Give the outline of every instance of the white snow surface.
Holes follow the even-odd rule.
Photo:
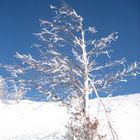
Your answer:
[[[18,103],[13,102],[8,102],[0,100],[0,140],[62,140],[65,133],[65,126],[68,120],[69,116],[67,112],[66,108],[59,103],[35,102],[26,100],[22,100]],[[108,111],[108,117],[120,140],[140,140],[140,93],[138,94],[133,94],[125,96],[120,96],[108,98],[104,98],[102,99],[105,104]],[[106,118],[104,114],[105,114],[103,109],[101,105],[99,104],[97,99],[95,99],[90,101],[89,106],[90,114],[99,119],[100,126],[99,133],[106,134],[105,123]]]

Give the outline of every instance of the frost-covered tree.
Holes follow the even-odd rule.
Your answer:
[[[83,112],[84,116],[88,116],[88,107],[89,95],[95,94],[99,98],[99,93],[104,93],[111,94],[114,84],[122,82],[126,82],[129,76],[135,77],[139,74],[140,66],[140,62],[135,62],[129,65],[128,66],[125,58],[114,60],[111,59],[111,54],[113,51],[111,48],[111,42],[116,40],[118,37],[116,32],[110,34],[105,37],[98,39],[94,38],[94,34],[97,33],[96,28],[91,26],[87,27],[84,24],[84,19],[72,8],[64,2],[60,8],[51,5],[50,7],[54,12],[54,17],[50,20],[40,20],[41,32],[33,34],[38,38],[39,42],[32,47],[37,49],[39,53],[38,57],[33,56],[30,54],[24,54],[16,53],[15,57],[22,62],[22,66],[17,70],[15,70],[15,74],[19,76],[24,79],[27,87],[34,88],[47,96],[48,100],[62,100],[70,105],[74,101],[70,99],[75,99],[73,105],[78,104],[77,106],[71,106],[76,110],[74,114]]]
[[[118,38],[117,32],[112,33],[107,36],[100,39],[95,39],[93,35],[97,32],[94,26],[85,27],[84,23],[84,19],[73,9],[64,2],[60,8],[51,5],[50,8],[54,11],[55,15],[51,20],[40,20],[40,24],[41,30],[39,33],[35,33],[35,36],[39,39],[38,43],[33,45],[37,49],[39,53],[38,57],[35,57],[30,54],[24,54],[16,53],[15,57],[19,59],[22,63],[24,65],[14,72],[18,74],[22,73],[26,77],[26,81],[29,86],[34,87],[40,92],[48,95],[48,100],[67,99],[73,96],[80,98],[83,102],[82,110],[86,113],[88,108],[88,102],[90,94],[96,94],[97,98],[99,93],[111,93],[112,86],[118,83],[127,81],[127,77],[131,76],[135,76],[139,74],[140,66],[140,62],[134,62],[128,66],[126,62],[125,58],[116,60],[112,60],[110,55],[113,51],[110,44]]]
[[[3,77],[1,75],[0,77],[0,98],[3,98],[4,97],[4,93],[5,81]]]
[[[21,79],[22,70],[21,72],[22,68],[21,67],[12,65],[8,65],[0,64],[0,67],[5,69],[7,70],[9,74],[6,75],[8,76],[3,77],[5,78],[0,77],[0,83],[1,87],[0,85],[1,88],[0,89],[2,89],[2,93],[0,94],[2,94],[4,99],[17,100],[22,99],[24,95],[27,91],[28,90],[26,85],[25,87],[25,81],[22,77]],[[17,75],[20,74],[20,77]]]

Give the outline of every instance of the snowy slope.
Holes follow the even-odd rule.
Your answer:
[[[114,126],[118,132],[118,134],[121,140],[140,140],[140,94],[134,94],[136,95],[131,95],[127,96],[114,98],[112,102],[111,101],[112,111],[112,115],[111,117],[114,122]]]
[[[68,119],[66,108],[65,108],[57,103],[34,102],[25,100],[15,104],[17,103],[11,102],[10,104],[4,103],[0,100],[0,140],[54,140],[53,136],[56,135],[55,139],[62,139],[60,135],[64,135],[65,131],[65,125]],[[121,96],[110,98],[103,99],[103,101],[106,105],[108,112],[108,116],[112,123],[113,127],[116,131],[120,140],[139,140],[140,138],[140,94],[132,94],[134,95],[125,96]],[[102,133],[104,129],[105,131],[103,124],[102,126],[102,121],[104,121],[103,115],[104,117],[104,112],[100,104],[98,107],[98,102],[96,99],[90,102],[90,113],[96,117],[100,118],[101,124],[101,131]]]
[[[56,134],[58,132],[62,134],[64,133],[64,127],[66,123],[68,116],[67,118],[66,109],[63,107],[59,107],[58,104],[52,103],[46,103],[27,101],[19,101],[21,102],[17,104],[13,103],[8,104],[4,104],[0,102],[0,140],[26,140],[47,140],[46,137]]]
[[[130,95],[120,96],[110,98],[102,99],[102,100],[105,104],[108,111],[108,117],[119,138],[119,140],[140,140],[140,94],[134,94]],[[105,124],[104,121],[106,118],[104,114],[105,114],[103,109],[100,104],[99,111],[100,112],[98,115],[97,111],[98,112],[97,108],[98,108],[97,100],[95,101],[90,103],[90,112],[95,115],[99,118],[102,124],[104,124]],[[105,131],[104,133],[108,132],[104,129],[107,129],[103,125],[102,128],[101,132]]]

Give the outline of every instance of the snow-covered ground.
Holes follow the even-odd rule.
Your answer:
[[[105,104],[108,111],[108,117],[111,122],[111,124],[116,132],[119,138],[119,140],[140,140],[140,93],[138,94],[134,94],[122,96],[113,97],[109,98],[102,99]],[[100,121],[104,123],[101,124],[104,124],[105,116],[104,114],[103,107],[99,107],[99,111],[99,115],[94,113],[98,112],[96,109],[98,109],[97,100],[95,101],[90,103],[90,112],[93,113],[99,118],[101,118]],[[102,132],[105,130],[104,125],[102,127]],[[93,109],[95,110],[94,112]],[[105,132],[106,134],[106,129]],[[95,109],[93,108],[97,108]]]
[[[56,135],[63,134],[64,132],[65,126],[67,119],[66,109],[63,107],[58,106],[58,104],[54,103],[35,102],[24,100],[26,101],[21,101],[17,104],[16,105],[13,101],[9,104],[7,104],[0,102],[0,140],[48,140],[49,136],[51,140],[51,136]]]
[[[0,140],[53,140],[62,139],[58,137],[62,135],[65,133],[65,126],[68,119],[68,115],[66,109],[58,103],[33,102],[31,101],[24,100],[17,103],[12,102],[10,103],[5,103],[4,101],[0,101]],[[139,140],[140,138],[140,94],[134,94],[132,95],[115,97],[103,99],[103,101],[106,105],[108,111],[108,115],[109,119],[111,122],[113,127],[116,131],[120,140]],[[100,118],[101,123],[104,120],[103,117],[104,112],[100,104],[98,109],[98,102],[96,99],[92,101],[90,101],[90,112],[96,117]],[[102,124],[101,127],[102,131],[104,130],[104,126]],[[98,115],[98,111],[100,112]],[[55,138],[52,136],[56,136]]]

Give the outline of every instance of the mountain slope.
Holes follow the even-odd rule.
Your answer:
[[[61,136],[65,134],[65,126],[68,119],[68,115],[66,109],[57,103],[35,102],[24,100],[16,104],[13,102],[9,103],[3,103],[3,101],[0,101],[0,140],[54,140],[54,135],[56,136],[55,139],[62,139]],[[106,106],[107,111],[108,111],[107,115],[120,140],[139,140],[140,136],[139,129],[140,131],[140,94],[134,94],[127,96],[121,96],[109,98],[104,98],[102,100]],[[100,128],[99,132],[106,134],[107,132],[105,127],[106,123],[105,124],[106,117],[102,106],[98,103],[97,99],[93,99],[95,100],[90,101],[89,110],[90,108],[90,114],[95,116],[99,118],[100,122]]]
[[[114,121],[114,126],[116,130],[117,131],[120,138],[120,140],[139,140],[140,138],[140,94],[134,94],[136,95],[132,95],[121,97],[117,97],[113,98],[113,99],[110,105],[112,109],[111,116],[113,123]]]

